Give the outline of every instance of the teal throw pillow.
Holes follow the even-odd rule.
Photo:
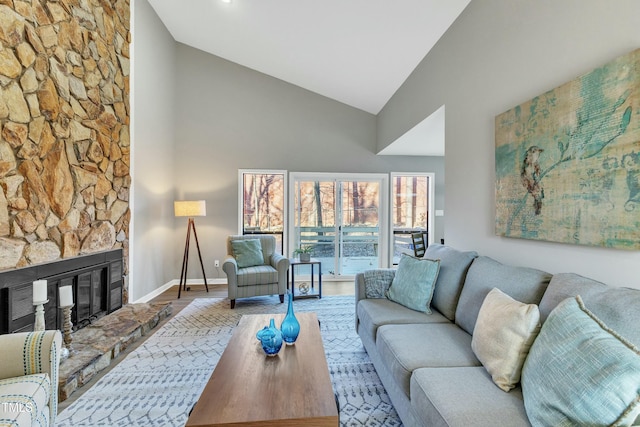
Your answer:
[[[402,255],[396,272],[391,285],[386,294],[387,298],[404,306],[411,309],[429,314],[432,313],[430,307],[436,280],[439,272],[440,260],[420,259],[406,255]]]
[[[260,265],[264,265],[264,259],[261,244],[259,239],[248,239],[244,240],[233,240],[231,243],[233,251],[234,257],[239,268],[243,268]]]
[[[523,367],[521,383],[526,412],[532,426],[594,426],[599,425],[630,426],[640,411],[640,352],[635,346],[611,330],[588,310],[579,297],[564,300],[549,315],[531,349]]]

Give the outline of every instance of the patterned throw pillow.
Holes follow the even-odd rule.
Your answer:
[[[532,426],[583,425],[630,426],[640,412],[640,351],[632,344],[610,329],[589,311],[579,297],[564,300],[550,313],[531,349],[522,371],[522,390],[526,412]]]
[[[386,298],[385,294],[389,287],[395,275],[395,270],[391,269],[375,269],[373,270],[368,270],[364,272],[365,292],[366,298],[371,298],[375,299]]]
[[[432,313],[430,306],[436,280],[439,272],[440,260],[419,259],[403,254],[400,260],[397,271],[391,285],[386,294],[387,298],[404,306],[411,309],[429,314]]]
[[[238,268],[243,268],[260,265],[264,265],[264,259],[260,239],[247,239],[245,240],[233,240],[231,243],[234,255]]]
[[[523,364],[540,328],[540,315],[538,307],[534,304],[525,304],[514,299],[497,288],[493,288],[486,297],[480,309],[473,333],[472,342],[472,350],[489,373],[498,387],[507,392],[516,386],[520,379]]]

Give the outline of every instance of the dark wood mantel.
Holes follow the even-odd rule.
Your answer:
[[[58,288],[69,285],[73,286],[74,306],[72,313],[72,321],[76,330],[93,320],[122,307],[123,272],[123,253],[121,248],[67,259],[10,270],[0,271],[0,334],[33,330],[34,318],[34,308],[32,302],[32,293],[33,281],[43,279],[47,280],[49,301],[45,306],[45,321],[46,329],[61,329],[62,311],[58,306]]]

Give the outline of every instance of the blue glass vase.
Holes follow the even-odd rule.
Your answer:
[[[299,322],[295,316],[293,308],[293,298],[291,292],[288,295],[288,306],[287,313],[282,323],[280,328],[282,332],[283,338],[287,345],[291,345],[295,343],[300,331],[300,326]]]
[[[263,349],[267,356],[273,356],[277,355],[280,350],[282,346],[283,341],[283,337],[281,331],[276,328],[274,319],[273,318],[270,320],[270,324],[268,328],[266,327],[257,333],[257,337],[260,341]]]

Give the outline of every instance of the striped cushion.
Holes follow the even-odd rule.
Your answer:
[[[49,410],[48,406],[51,387],[49,376],[44,374],[35,374],[0,380],[0,425],[23,426],[47,426],[49,423]]]
[[[237,276],[237,284],[239,287],[246,286],[250,286],[258,284],[277,283],[278,281],[278,271],[270,265],[260,265],[262,266],[257,266],[238,269]]]
[[[531,349],[522,371],[522,388],[526,412],[533,426],[586,425],[604,425],[629,426],[640,411],[640,352],[636,347],[607,327],[586,308],[579,297],[564,300],[550,313]]]

